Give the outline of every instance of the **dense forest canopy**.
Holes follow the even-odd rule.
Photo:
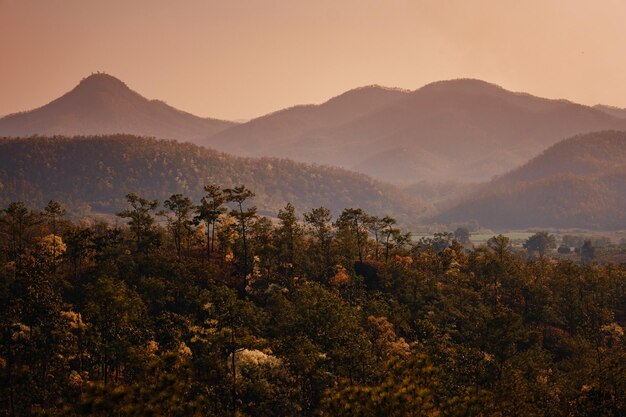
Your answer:
[[[556,242],[549,233],[537,233],[527,240],[523,251],[512,251],[508,238],[495,235],[484,247],[467,247],[467,233],[460,230],[414,241],[389,217],[376,217],[359,208],[346,208],[336,217],[324,206],[300,213],[289,203],[277,213],[275,223],[257,213],[255,192],[243,186],[227,187],[207,183],[200,201],[178,193],[161,202],[129,193],[115,223],[68,222],[67,208],[52,200],[41,210],[14,201],[0,213],[0,414],[8,416],[227,416],[568,416],[623,416],[626,412],[626,266],[593,264],[593,254],[585,248],[577,261],[561,261],[548,257]]]
[[[358,206],[375,215],[393,215],[401,224],[410,226],[467,224],[471,222],[496,230],[539,228],[577,228],[603,230],[621,230],[626,222],[626,132],[606,131],[577,136],[558,143],[524,165],[485,184],[443,183],[422,182],[403,189],[374,180],[364,175],[334,167],[310,165],[277,158],[238,158],[189,144],[124,135],[66,138],[28,138],[0,139],[0,204],[21,200],[35,206],[54,199],[66,204],[74,217],[82,217],[105,213],[112,214],[124,205],[123,194],[131,192],[163,200],[173,193],[184,193],[197,200],[205,183],[215,182],[230,186],[244,183],[256,190],[258,208],[265,214],[274,213],[289,200],[302,211],[322,204],[337,215],[343,207]]]
[[[256,191],[258,208],[265,213],[274,213],[288,201],[303,211],[323,204],[337,215],[344,207],[357,206],[377,215],[392,214],[403,222],[417,218],[425,212],[425,204],[407,196],[393,186],[376,181],[364,175],[333,167],[309,165],[276,158],[251,159],[234,157],[189,144],[124,135],[65,138],[60,137],[50,138],[34,137],[30,138],[0,139],[0,203],[5,204],[17,200],[24,201],[32,205],[44,205],[50,198],[65,203],[70,211],[79,217],[95,213],[114,213],[124,205],[124,194],[134,192],[152,198],[164,200],[174,193],[182,193],[199,200],[205,184],[214,182],[229,186],[246,184]]]

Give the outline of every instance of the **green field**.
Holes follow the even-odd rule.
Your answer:
[[[621,239],[626,239],[626,231],[598,231],[580,230],[553,230],[548,232],[555,236],[559,243],[563,235],[573,235],[580,236],[587,239],[593,239],[603,237],[609,238],[614,243],[619,243]],[[471,233],[470,240],[475,245],[485,244],[491,237],[501,234],[509,238],[512,243],[520,244],[539,230],[526,231],[510,231],[506,232],[482,231],[478,233]],[[414,241],[424,238],[432,238],[434,234],[424,233],[418,233],[413,235]]]
[[[505,232],[500,234],[502,234],[507,237],[513,242],[524,241],[534,234],[534,232],[520,231],[515,231],[511,232]],[[479,244],[486,243],[490,238],[500,233],[477,233],[475,234],[471,234],[470,239],[473,244]]]

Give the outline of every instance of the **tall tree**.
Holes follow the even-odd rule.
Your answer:
[[[245,202],[255,196],[254,193],[243,185],[232,188],[224,189],[224,193],[227,202],[234,203],[236,208],[231,211],[231,215],[237,219],[239,223],[239,230],[241,235],[242,241],[243,256],[242,261],[242,271],[244,279],[243,284],[245,287],[245,279],[248,273],[248,247],[246,238],[248,224],[256,215],[257,208],[253,206],[244,209]]]
[[[52,256],[52,262],[53,272],[56,272],[57,241],[56,237],[58,234],[58,223],[61,218],[67,213],[58,202],[51,199],[44,209],[44,215],[48,220],[50,224],[52,231],[53,237],[52,241],[53,245]]]
[[[322,277],[326,280],[329,276],[333,266],[331,256],[332,228],[332,216],[330,210],[324,207],[318,207],[304,214],[304,220],[308,227],[310,233],[316,242],[315,248],[312,260],[318,270],[322,270]]]
[[[400,235],[400,230],[394,227],[397,223],[395,219],[389,216],[385,216],[380,220],[382,228],[381,230],[382,236],[384,240],[385,254],[385,263],[387,263],[389,259],[390,250],[393,240],[397,240]]]
[[[374,237],[374,259],[377,260],[379,259],[380,240],[382,236],[382,232],[385,226],[381,218],[374,216],[367,216],[364,220],[364,225],[367,229]]]
[[[364,212],[361,208],[345,208],[343,211],[337,221],[337,227],[342,230],[346,231],[355,241],[359,261],[362,263],[364,259],[363,254],[363,248],[367,235],[364,229],[364,223],[368,216]]]
[[[302,243],[302,228],[298,223],[298,219],[296,215],[295,208],[290,202],[284,208],[279,211],[278,216],[280,224],[276,231],[279,259],[280,263],[284,265],[288,264],[292,266],[296,263],[296,253],[299,247]]]
[[[32,212],[21,202],[13,202],[4,210],[0,219],[0,223],[2,226],[2,232],[6,237],[2,240],[6,246],[2,249],[6,252],[9,259],[16,263],[19,269],[21,256],[25,253],[28,235],[31,228],[39,222],[38,217]]]
[[[118,213],[119,217],[128,219],[128,224],[130,231],[134,234],[137,252],[147,253],[150,247],[157,243],[157,236],[154,229],[155,221],[153,214],[154,210],[158,207],[158,200],[150,200],[140,197],[134,193],[129,193],[126,197],[130,207]]]
[[[595,258],[595,248],[592,243],[591,240],[585,240],[580,249],[581,258],[581,262],[584,264],[588,264],[594,260]]]
[[[216,225],[219,220],[221,214],[225,213],[228,210],[222,205],[226,202],[226,198],[220,187],[216,185],[211,184],[205,186],[204,190],[207,194],[201,198],[201,202],[196,208],[196,215],[193,220],[197,224],[204,221],[206,228],[206,251],[207,259],[210,260],[211,254],[215,252],[215,239]]]
[[[192,223],[191,218],[193,207],[192,201],[187,197],[185,197],[180,194],[174,194],[169,199],[165,200],[164,205],[171,212],[170,216],[166,214],[168,219],[168,225],[171,231],[176,250],[177,256],[180,260],[182,250],[183,242],[191,233],[191,227]]]

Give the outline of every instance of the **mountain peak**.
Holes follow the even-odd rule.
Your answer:
[[[427,84],[418,90],[428,90],[430,89],[435,90],[456,91],[460,91],[470,93],[492,91],[497,92],[507,91],[499,85],[487,82],[479,79],[467,78],[460,78],[456,79],[438,81]]]
[[[340,102],[348,100],[366,100],[373,97],[394,97],[398,98],[410,92],[411,91],[399,88],[386,87],[376,84],[354,88],[332,98],[325,102],[326,104]]]
[[[230,127],[233,123],[219,120],[201,118],[174,108],[156,100],[149,100],[130,88],[120,79],[105,73],[97,72],[82,79],[79,84],[66,94],[37,109],[5,117],[0,120],[0,136],[61,135],[65,136],[122,133],[171,139],[196,141]]]
[[[93,73],[87,77],[83,78],[75,89],[76,90],[101,91],[130,90],[128,86],[121,80],[111,75],[100,72]]]

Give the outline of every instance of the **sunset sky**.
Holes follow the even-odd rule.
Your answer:
[[[353,87],[374,84],[414,89],[434,80],[467,77],[484,79],[509,89],[554,98],[565,98],[586,104],[602,103],[626,107],[626,0],[474,0],[470,1],[418,0],[248,0],[0,0],[0,115],[35,108],[71,89],[80,79],[95,71],[104,71],[125,81],[131,88],[150,98],[159,98],[176,107],[198,115],[232,119],[249,118],[299,103],[318,103]]]

